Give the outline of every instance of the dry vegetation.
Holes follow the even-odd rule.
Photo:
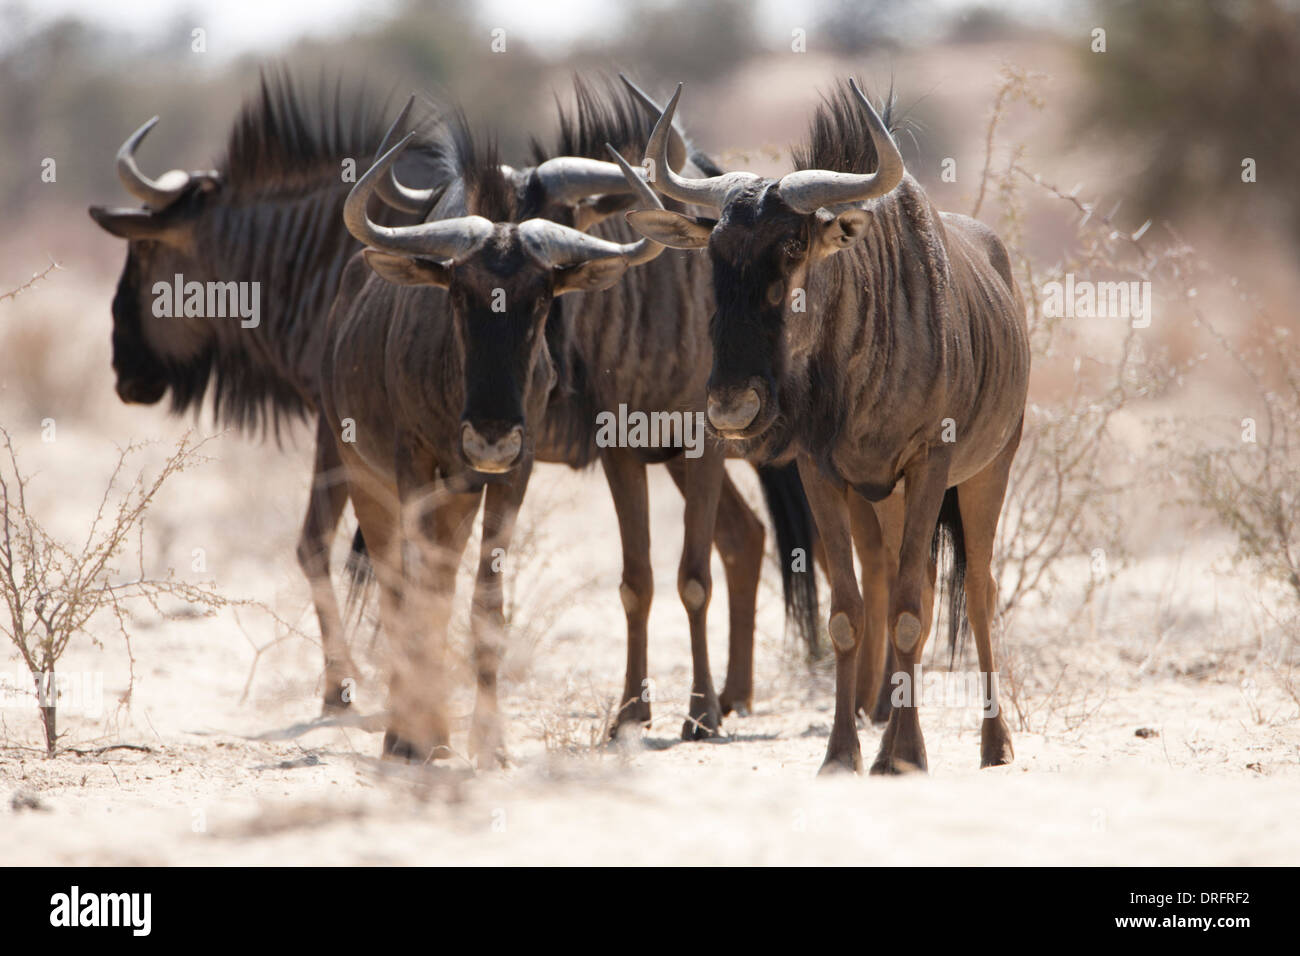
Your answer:
[[[86,638],[91,621],[100,614],[113,617],[126,654],[134,665],[129,624],[133,605],[142,604],[164,619],[172,616],[177,601],[189,612],[213,613],[227,602],[209,585],[191,583],[171,575],[165,578],[152,577],[145,572],[145,517],[165,482],[201,463],[200,446],[184,438],[152,479],[140,474],[127,481],[127,467],[137,446],[123,448],[83,539],[71,545],[55,538],[28,507],[29,477],[22,473],[11,435],[0,427],[7,460],[0,468],[0,501],[3,505],[3,524],[0,528],[0,588],[5,604],[0,631],[15,648],[33,680],[34,700],[40,709],[47,756],[55,757],[59,738],[57,716],[60,693],[58,665],[73,638]],[[124,574],[121,567],[134,540],[137,561],[133,572]],[[121,703],[129,705],[130,685]]]

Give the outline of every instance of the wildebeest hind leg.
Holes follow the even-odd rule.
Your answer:
[[[348,499],[348,490],[336,444],[325,418],[321,416],[318,423],[314,468],[310,494],[297,548],[297,558],[311,588],[313,602],[320,625],[325,680],[323,712],[328,713],[349,707],[358,673],[344,636],[344,629],[330,575],[330,549],[340,516]]]
[[[627,623],[627,663],[624,689],[610,731],[611,736],[617,736],[623,727],[648,724],[652,716],[648,682],[647,621],[653,593],[653,577],[650,562],[649,509],[645,465],[635,454],[625,449],[607,448],[602,450],[602,463],[618,518],[622,548],[623,570],[620,592]]]
[[[1019,443],[1019,432],[986,470],[958,486],[957,493],[966,547],[967,565],[966,581],[967,611],[977,648],[984,713],[981,722],[981,768],[1013,763],[1014,755],[1010,732],[1000,708],[997,691],[997,668],[993,653],[991,626],[996,614],[997,588],[991,569],[993,545],[1012,460]]]
[[[753,707],[753,659],[755,616],[766,534],[763,523],[746,502],[724,470],[714,533],[714,542],[723,563],[726,582],[729,623],[729,648],[726,677],[718,698],[722,717],[734,712],[744,717]],[[667,466],[678,488],[684,492],[684,458],[670,460]]]

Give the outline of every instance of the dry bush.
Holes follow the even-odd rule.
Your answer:
[[[1291,616],[1300,614],[1300,349],[1287,328],[1280,326],[1233,280],[1229,281],[1261,342],[1240,348],[1193,303],[1190,309],[1196,323],[1234,365],[1246,393],[1236,397],[1238,407],[1250,413],[1182,423],[1166,440],[1167,449],[1195,504],[1202,506],[1233,534],[1237,544],[1235,558],[1282,588],[1283,605]],[[1197,298],[1197,286],[1221,278],[1184,242],[1178,249],[1183,292],[1190,300]]]
[[[1044,105],[1036,90],[1038,75],[1005,66],[987,128],[985,165],[973,213],[978,213],[988,195],[996,196],[1002,213],[997,231],[1007,246],[1026,305],[1035,386],[1046,393],[1027,405],[1022,441],[1012,469],[994,557],[995,579],[999,581],[998,630],[1007,631],[1018,611],[1028,606],[1050,606],[1070,619],[1095,619],[1095,593],[1131,560],[1125,532],[1135,495],[1150,492],[1149,465],[1135,459],[1116,433],[1117,422],[1143,402],[1162,394],[1176,381],[1179,369],[1135,328],[1108,320],[1070,321],[1045,310],[1043,288],[1072,274],[1088,280],[1152,281],[1161,277],[1140,241],[1150,224],[1125,235],[1091,203],[1078,199],[1079,187],[1067,194],[1024,169],[1024,147],[1007,149],[1004,162],[995,163],[996,131],[1013,103],[1022,102],[1036,109]],[[1075,220],[1060,261],[1045,263],[1032,253],[1026,235],[1026,188],[1063,203]],[[1028,730],[1035,705],[1028,704],[1022,672],[1043,675],[1054,669],[1042,658],[1025,663],[1020,647],[1003,652],[1004,685],[1022,728]],[[1034,688],[1051,699],[1060,683],[1039,677]],[[1078,605],[1069,610],[1062,592],[1075,594]]]
[[[1274,669],[1285,691],[1295,693],[1290,668],[1300,611],[1300,349],[1231,278],[1219,274],[1167,223],[1150,236],[1150,221],[1130,231],[1081,196],[1080,186],[1066,192],[1025,168],[1022,148],[1013,148],[1001,168],[993,164],[994,134],[1007,106],[1018,99],[1038,106],[1032,75],[1006,67],[988,130],[989,157],[977,207],[988,190],[996,194],[1003,210],[999,233],[1007,244],[1026,302],[1034,367],[1055,370],[1070,386],[1028,406],[1022,443],[1013,468],[995,554],[995,572],[1000,583],[1000,623],[1005,630],[1021,606],[1050,603],[1068,619],[1086,618],[1100,586],[1115,576],[1132,557],[1126,544],[1126,521],[1160,499],[1193,507],[1233,534],[1237,558],[1285,592],[1283,620],[1293,636]],[[1160,297],[1163,321],[1185,317],[1211,341],[1211,348],[1180,362],[1143,329],[1066,321],[1044,313],[1042,289],[1069,273],[1088,280],[1149,282]],[[1227,357],[1250,391],[1242,405],[1254,414],[1213,420],[1187,413],[1155,423],[1157,437],[1142,461],[1135,458],[1116,434],[1120,417],[1151,412],[1150,400],[1184,389],[1193,367]],[[1025,234],[1026,189],[1057,202],[1075,218],[1063,259],[1048,266],[1028,251]],[[1210,284],[1231,288],[1252,328],[1268,330],[1256,347],[1241,348],[1208,320],[1201,305]],[[1008,694],[1024,728],[1034,712],[1019,674],[1021,648],[1004,655]],[[1083,605],[1073,610],[1062,606],[1062,584],[1077,584]],[[1035,688],[1050,699],[1056,690],[1042,679]],[[1033,669],[1043,672],[1041,654]]]
[[[1146,477],[1113,432],[1117,417],[1141,401],[1158,395],[1174,381],[1173,368],[1150,357],[1138,329],[1102,329],[1052,316],[1044,310],[1042,288],[1070,273],[1091,279],[1152,279],[1151,270],[1129,251],[1136,238],[1123,240],[1107,216],[1098,215],[1094,206],[1044,184],[1023,168],[1023,148],[1013,147],[1004,166],[994,166],[995,132],[1011,102],[1023,101],[1040,108],[1035,75],[1006,66],[988,126],[986,166],[974,212],[990,190],[998,196],[1002,211],[999,233],[1008,249],[1026,305],[1033,367],[1058,371],[1055,384],[1071,382],[1046,400],[1029,402],[1021,445],[1013,467],[995,555],[995,574],[1000,583],[999,612],[1004,621],[1029,600],[1048,601],[1074,565],[1085,563],[1093,570],[1082,594],[1087,602],[1096,586],[1113,577],[1128,558],[1123,535],[1124,516],[1121,504]],[[1037,261],[1029,251],[1025,233],[1025,199],[1021,190],[1028,184],[1061,198],[1077,216],[1068,254],[1054,264]]]
[[[82,542],[72,546],[53,537],[27,506],[28,477],[22,474],[10,434],[0,427],[8,461],[0,466],[0,499],[3,503],[3,525],[0,531],[0,592],[5,602],[0,631],[14,645],[33,680],[37,704],[41,712],[47,756],[55,756],[58,741],[56,665],[74,637],[85,633],[96,618],[106,614],[114,618],[132,663],[127,625],[132,606],[141,601],[163,617],[171,614],[158,603],[163,597],[183,601],[191,614],[195,608],[208,615],[227,603],[209,586],[145,574],[143,532],[147,513],[166,481],[205,460],[198,453],[203,443],[193,444],[187,434],[151,480],[141,473],[126,482],[127,462],[140,447],[134,444],[122,449]],[[128,574],[120,567],[135,539],[136,567]]]

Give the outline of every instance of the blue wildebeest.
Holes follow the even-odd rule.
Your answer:
[[[107,231],[129,241],[127,259],[114,300],[113,357],[118,393],[125,402],[153,404],[171,393],[172,409],[196,411],[211,390],[217,419],[250,432],[270,425],[278,434],[282,420],[316,415],[325,312],[336,291],[344,263],[361,247],[344,229],[340,210],[350,187],[340,172],[347,160],[364,169],[381,135],[382,111],[362,95],[346,101],[338,92],[311,107],[285,76],[264,81],[235,124],[220,170],[192,173],[173,171],[153,180],[141,172],[133,155],[154,120],[131,136],[118,152],[117,167],[126,188],[146,205],[132,209],[92,208],[91,215]],[[325,665],[325,708],[347,705],[346,680],[355,675],[329,576],[329,545],[347,498],[334,436],[318,422],[314,480],[297,552],[320,620]],[[158,281],[169,285],[178,272],[188,281],[258,282],[264,307],[256,328],[214,316],[163,318],[154,314],[149,293]],[[732,587],[733,645],[752,639],[752,601],[759,571],[755,557],[751,579],[731,571],[742,564],[756,528],[761,553],[762,527],[729,484],[724,490],[717,535]],[[591,200],[565,180],[573,165],[542,163],[525,180],[553,217],[572,206],[572,217],[586,226],[626,206],[631,194],[610,192]],[[436,135],[415,141],[403,154],[404,175],[428,183],[441,183],[449,141]],[[431,208],[437,187],[413,197],[382,181],[378,190],[386,203],[421,218]],[[750,619],[744,623],[745,593],[749,595]],[[748,682],[737,699],[748,702]],[[379,221],[395,221],[386,210]]]
[[[341,225],[341,211],[352,183],[343,176],[344,163],[366,169],[385,128],[384,109],[362,93],[321,92],[313,104],[286,75],[263,76],[257,93],[243,105],[218,170],[188,173],[175,169],[154,180],[139,169],[134,153],[157,118],[138,129],[119,149],[116,162],[122,183],[144,208],[91,207],[90,215],[106,231],[128,242],[126,259],[113,302],[112,357],[118,396],[126,403],[156,404],[170,392],[173,412],[198,411],[210,392],[217,421],[246,432],[280,431],[283,421],[316,418],[324,321],[345,262],[361,247]],[[333,437],[318,422],[313,486],[297,549],[319,619],[325,665],[325,709],[348,704],[347,680],[356,676],[329,576],[329,548],[347,497],[336,473],[341,468]],[[171,287],[178,273],[186,283],[258,283],[260,312],[256,326],[216,314],[161,316],[154,310],[155,286]],[[435,181],[439,167],[433,141],[421,141],[408,151],[408,174]]]
[[[333,318],[336,420],[362,421],[348,409],[357,408],[376,431],[377,445],[343,450],[356,460],[354,503],[358,494],[390,554],[383,598],[389,621],[402,620],[407,657],[423,666],[398,667],[395,710],[420,714],[389,734],[385,751],[417,757],[439,752],[447,737],[440,692],[407,687],[401,681],[439,659],[455,561],[485,485],[487,529],[479,562],[474,621],[479,692],[470,744],[479,757],[500,739],[495,699],[500,574],[493,573],[490,555],[505,543],[533,459],[582,465],[599,453],[614,499],[624,550],[623,597],[628,624],[628,665],[623,699],[614,727],[650,719],[646,696],[646,623],[652,586],[645,482],[646,461],[667,460],[686,497],[686,525],[678,588],[692,625],[692,700],[682,732],[689,740],[716,734],[723,705],[713,689],[707,658],[706,616],[711,586],[707,562],[720,494],[729,489],[719,448],[709,441],[695,458],[674,457],[681,449],[599,447],[594,438],[597,409],[702,413],[709,364],[707,279],[691,257],[656,258],[605,292],[593,296],[560,284],[564,276],[535,253],[518,254],[507,224],[539,211],[529,174],[476,154],[471,136],[458,136],[456,154],[461,157],[461,185],[449,188],[437,214],[457,215],[470,243],[464,259],[440,264],[420,239],[436,223],[418,229],[377,230],[360,214],[368,188],[386,182],[401,187],[377,167],[354,191],[356,213],[348,226],[371,247],[370,264],[390,281],[451,289],[407,292],[405,299],[371,280],[349,288],[346,282]],[[561,145],[575,152],[592,151],[599,138],[618,140],[627,150],[643,149],[649,124],[640,117],[639,93],[599,95],[578,83],[578,115],[562,122]],[[750,546],[723,553],[732,590],[732,649],[727,688],[737,672],[737,704],[748,704],[751,656],[734,653],[743,622],[743,640],[752,641],[754,591],[763,534],[756,524]],[[543,354],[566,380],[539,421],[522,401],[529,379],[528,346],[540,321],[552,346]],[[623,179],[624,168],[584,156],[545,159],[538,149],[541,167],[560,162],[570,165],[566,181]],[[438,566],[414,583],[393,545],[413,528]],[[408,585],[433,596],[415,617],[401,611]],[[485,449],[499,449],[510,477],[493,482],[482,473],[497,469],[483,459]],[[625,223],[610,221],[596,228],[623,234],[614,248],[640,248]],[[369,370],[382,369],[386,391],[366,393],[363,383]],[[577,291],[572,309],[549,307],[557,292]],[[424,523],[400,521],[410,502],[425,510]],[[687,161],[685,142],[670,146],[675,166]],[[748,604],[736,602],[735,580],[746,582]],[[401,460],[413,447],[426,456],[411,466]],[[505,310],[496,315],[482,312],[495,295]],[[454,316],[434,324],[428,315],[450,307]],[[417,368],[425,368],[423,392],[414,389]],[[496,402],[498,419],[476,423]],[[426,648],[419,646],[421,628],[431,627]],[[732,557],[746,563],[733,580]],[[677,332],[665,327],[666,316],[678,320]],[[635,179],[622,181],[654,197]],[[427,371],[436,355],[444,366]]]
[[[640,234],[683,249],[707,249],[718,307],[713,324],[714,362],[708,385],[710,422],[719,434],[771,460],[796,457],[826,553],[833,594],[829,628],[837,657],[836,714],[822,771],[863,767],[854,718],[857,697],[873,691],[888,637],[897,660],[892,709],[872,773],[927,768],[917,709],[916,667],[929,632],[940,527],[947,528],[955,548],[949,625],[956,622],[962,597],[975,636],[986,706],[981,732],[981,766],[1003,765],[1014,759],[1010,735],[997,703],[991,627],[996,595],[990,560],[1010,466],[1020,439],[1030,364],[1025,313],[1004,246],[990,229],[969,217],[937,211],[909,175],[885,124],[852,80],[818,109],[807,145],[795,153],[796,170],[776,180],[738,171],[702,178],[679,176],[667,162],[665,139],[681,90],[680,85],[653,133],[646,156],[656,188],[667,196],[715,210],[716,219],[652,210],[627,214]],[[853,545],[862,563],[862,592],[853,577]],[[861,651],[864,680],[855,664]]]
[[[380,589],[381,614],[390,649],[389,722],[383,753],[421,761],[449,754],[444,642],[457,567],[481,503],[484,511],[481,554],[471,617],[477,682],[469,750],[482,766],[505,758],[496,693],[503,611],[502,563],[533,464],[537,434],[556,375],[544,329],[554,298],[570,293],[603,290],[663,249],[645,239],[615,244],[545,218],[493,221],[477,212],[499,213],[507,180],[492,145],[475,157],[471,138],[461,137],[461,181],[449,190],[429,222],[389,228],[370,221],[366,203],[408,141],[408,135],[361,177],[346,203],[343,217],[351,233],[371,247],[347,265],[331,314],[322,368],[323,410],[340,442],[348,486]],[[572,163],[567,179],[612,177],[588,161]],[[647,201],[655,202],[653,192],[641,185]]]

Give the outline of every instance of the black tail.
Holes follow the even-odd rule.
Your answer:
[[[959,643],[963,643],[969,628],[966,612],[966,595],[964,583],[966,572],[966,556],[963,524],[961,518],[956,487],[951,487],[945,493],[931,545],[931,560],[937,563],[942,556],[947,560],[947,568],[940,575],[940,604],[946,595],[950,657],[950,668],[954,665]]]
[[[820,653],[818,630],[819,614],[814,555],[817,538],[816,528],[796,465],[792,463],[782,466],[755,466],[775,533],[779,561],[781,569],[787,621],[792,621],[803,640],[807,643],[810,656],[816,658]],[[794,570],[797,563],[802,570]]]
[[[373,568],[360,527],[358,526],[353,538],[350,552],[346,560],[345,569],[349,582],[345,613],[350,619],[355,613],[358,617],[363,610],[369,588],[374,579]]]

